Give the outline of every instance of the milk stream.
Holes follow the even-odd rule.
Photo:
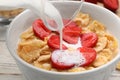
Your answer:
[[[26,8],[31,10],[35,13],[41,18],[48,29],[55,31],[59,31],[60,35],[60,50],[62,50],[62,42],[63,44],[62,37],[62,31],[64,24],[63,26],[62,18],[58,10],[47,0],[6,0],[8,1],[4,0],[0,0],[0,10],[4,9],[3,10],[21,8]],[[54,26],[49,25],[46,18],[47,16],[55,21],[57,25],[56,24],[56,28],[52,27]],[[81,0],[80,7],[78,9],[71,18],[73,19],[76,15],[78,12],[79,11],[81,10],[82,4],[84,0]],[[65,0],[58,0],[61,1],[67,1]]]
[[[60,48],[62,51],[62,31],[63,25],[62,18],[58,10],[47,0],[0,0],[0,10],[8,10],[20,8],[26,8],[31,10],[41,18],[48,29],[55,31],[59,31],[60,33]],[[47,16],[55,21],[57,25],[56,28],[55,28],[48,24],[46,17],[47,17]],[[61,0],[63,1],[65,0]]]

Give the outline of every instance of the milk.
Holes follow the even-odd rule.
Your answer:
[[[86,60],[80,52],[79,50],[75,50],[71,51],[67,50],[62,51],[58,50],[55,50],[53,53],[52,57],[53,61],[56,61],[60,63],[65,63],[63,64],[69,65],[73,64],[77,67],[81,66],[82,65],[86,62]]]

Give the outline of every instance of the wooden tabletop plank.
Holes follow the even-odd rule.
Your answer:
[[[1,75],[0,73],[0,80],[25,80],[25,77],[24,79],[23,75],[9,75],[3,74]]]
[[[8,51],[7,47],[6,46],[5,42],[0,42],[0,74],[20,74],[20,72],[14,60]]]

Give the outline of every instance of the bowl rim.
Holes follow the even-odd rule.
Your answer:
[[[65,72],[55,72],[46,70],[39,68],[36,67],[26,62],[19,57],[16,53],[15,51],[13,54],[9,47],[9,37],[8,39],[9,35],[9,31],[11,30],[12,26],[16,20],[24,14],[28,13],[29,11],[30,13],[30,10],[26,10],[24,11],[17,16],[12,22],[9,27],[7,31],[6,40],[6,44],[9,51],[13,58],[18,61],[26,67],[30,67],[28,68],[41,72],[48,74],[59,75],[82,75],[91,73],[102,70],[102,69],[106,68],[116,62],[120,59],[120,51],[119,53],[120,49],[118,52],[118,54],[113,58],[115,59],[113,59],[106,64],[101,66],[97,68],[91,69],[93,70],[88,70],[80,72],[69,72],[71,73]],[[120,21],[119,17],[110,11],[102,7],[98,6],[97,5],[85,2],[84,3],[83,5],[86,5],[98,8],[105,11],[106,12],[108,12],[113,16]],[[54,3],[58,3],[60,1],[56,2],[58,1],[51,1]],[[78,1],[77,1],[73,1],[71,2],[78,3]],[[70,1],[65,1],[66,3]],[[118,48],[119,50],[119,47]],[[15,54],[17,55],[14,55]]]

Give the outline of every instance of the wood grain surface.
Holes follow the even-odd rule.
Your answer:
[[[14,60],[11,56],[7,48],[5,43],[5,39],[6,31],[9,26],[3,26],[5,27],[1,26],[0,27],[0,80],[25,80],[24,76],[22,74],[18,68]],[[115,70],[113,74],[111,76],[109,80],[120,80],[120,71]],[[120,8],[119,8],[116,13],[120,18]],[[120,0],[119,0],[119,4],[120,2]],[[101,5],[103,4],[98,4]]]

